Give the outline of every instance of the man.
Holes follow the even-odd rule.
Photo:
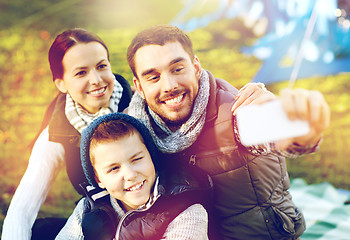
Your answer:
[[[283,90],[280,97],[286,112],[291,119],[298,118],[308,120],[311,129],[307,135],[261,146],[246,147],[241,144],[235,118],[230,109],[236,108],[235,101],[237,90],[225,81],[214,77],[210,72],[202,69],[198,57],[194,54],[191,41],[187,35],[178,28],[166,25],[158,25],[140,32],[133,40],[128,49],[127,58],[134,75],[134,84],[137,90],[129,106],[128,114],[143,120],[151,132],[158,148],[167,156],[166,161],[175,161],[185,166],[189,164],[195,165],[209,174],[214,182],[214,213],[216,220],[212,222],[220,235],[212,239],[296,239],[303,233],[305,226],[303,215],[294,204],[288,191],[289,180],[286,168],[285,157],[295,157],[315,151],[324,131],[329,126],[329,108],[322,95],[318,92],[303,90]],[[278,150],[276,146],[284,147]]]

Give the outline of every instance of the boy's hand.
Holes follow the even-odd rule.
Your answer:
[[[231,111],[233,112],[233,115],[236,115],[236,110],[240,107],[251,104],[259,104],[275,99],[277,97],[266,89],[263,83],[249,83],[245,85],[245,86],[241,88],[235,98],[237,100],[236,101],[232,107]]]

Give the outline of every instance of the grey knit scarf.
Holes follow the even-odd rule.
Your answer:
[[[133,97],[129,105],[128,114],[142,121],[150,131],[154,141],[159,149],[160,150],[165,153],[173,153],[183,151],[194,143],[201,131],[205,123],[206,113],[209,97],[209,78],[208,73],[204,70],[202,70],[202,75],[199,81],[199,88],[197,96],[195,100],[192,113],[190,117],[178,130],[174,132],[169,129],[164,121],[148,107],[144,99],[136,92]],[[160,130],[165,137],[156,134],[156,131],[158,134]],[[154,124],[151,123],[153,120]]]
[[[79,104],[74,101],[68,93],[66,94],[66,98],[65,113],[68,120],[73,127],[80,133],[95,119],[106,114],[118,111],[118,105],[122,96],[123,89],[120,83],[114,78],[114,85],[112,94],[110,100],[109,106],[103,107],[95,114],[91,114],[86,111]]]

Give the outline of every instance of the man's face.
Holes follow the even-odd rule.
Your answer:
[[[199,80],[202,70],[198,58],[190,59],[189,55],[183,48],[179,42],[168,42],[164,46],[156,45],[147,45],[139,49],[135,55],[135,67],[138,79],[134,78],[134,83],[137,90],[146,101],[149,107],[156,113],[171,127],[178,128],[182,124],[190,117],[199,86]]]
[[[95,178],[101,188],[106,188],[109,193],[115,198],[121,201],[125,210],[130,211],[128,210],[136,209],[145,204],[148,200],[155,181],[155,169],[150,155],[145,145],[141,140],[141,136],[138,132],[134,132],[132,135],[121,138],[116,141],[99,143],[97,145],[93,150],[94,160],[94,168],[97,175]]]

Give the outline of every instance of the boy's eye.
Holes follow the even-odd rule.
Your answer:
[[[143,159],[143,157],[140,157],[133,159],[132,162],[136,162]]]
[[[75,76],[84,76],[86,73],[86,71],[80,71],[76,73]]]
[[[119,170],[120,167],[118,166],[114,166],[116,167],[111,168],[106,172],[108,173],[115,172]]]

